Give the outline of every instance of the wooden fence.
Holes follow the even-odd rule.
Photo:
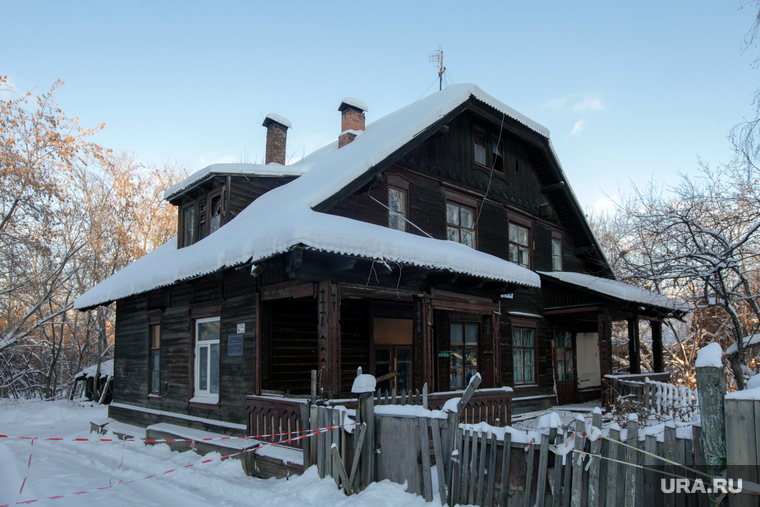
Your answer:
[[[608,376],[604,379],[608,381],[615,397],[629,400],[649,413],[671,418],[688,423],[699,410],[698,392],[683,386],[676,386],[670,383],[651,380],[646,376],[643,380],[635,380],[631,378]]]
[[[505,507],[520,506],[555,506],[626,507],[670,505],[701,506],[699,495],[667,495],[662,492],[660,480],[664,472],[687,478],[695,478],[691,471],[659,461],[655,455],[692,467],[700,458],[698,448],[689,437],[677,436],[675,426],[666,427],[661,442],[653,435],[648,435],[641,441],[636,420],[628,423],[626,442],[620,442],[620,431],[612,429],[609,437],[592,440],[583,436],[586,432],[585,423],[577,420],[567,433],[561,434],[554,428],[540,434],[540,440],[526,443],[522,432],[505,433],[503,437],[461,425],[456,437],[451,479],[447,481],[449,505],[462,504]],[[552,451],[566,446],[575,449],[563,456]],[[601,414],[595,414],[593,426],[601,426]]]

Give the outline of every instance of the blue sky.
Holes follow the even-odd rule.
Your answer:
[[[750,27],[756,11],[737,2],[675,1],[604,2],[576,1],[434,2],[430,1],[340,2],[139,2],[57,2],[0,0],[0,70],[18,92],[48,87],[59,77],[67,83],[56,96],[62,109],[85,126],[107,125],[95,140],[108,148],[132,150],[147,164],[179,159],[192,171],[214,162],[262,161],[264,152],[263,116],[272,111],[291,120],[288,155],[293,162],[337,137],[341,125],[337,105],[348,95],[367,102],[369,122],[437,90],[436,67],[427,58],[441,44],[449,82],[478,84],[483,90],[548,128],[561,162],[583,207],[599,206],[632,183],[675,182],[677,172],[695,172],[699,158],[713,165],[727,162],[732,154],[726,136],[733,125],[753,115],[752,100],[760,70],[751,67],[759,48],[742,53],[741,38]]]

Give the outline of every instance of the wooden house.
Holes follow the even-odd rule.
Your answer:
[[[384,380],[380,387],[448,392],[463,389],[474,372],[479,371],[485,388],[511,387],[515,413],[600,397],[603,376],[611,373],[611,321],[629,321],[631,374],[640,373],[638,319],[650,320],[653,334],[654,371],[663,371],[661,319],[683,314],[682,306],[666,297],[617,282],[557,159],[546,129],[472,85],[454,85],[365,126],[366,104],[347,98],[341,104],[342,124],[339,139],[292,165],[284,165],[288,120],[276,115],[267,115],[267,164],[214,164],[168,190],[164,196],[179,210],[178,236],[82,295],[74,305],[82,310],[116,302],[114,401],[109,416],[123,422],[145,425],[164,420],[242,432],[247,404],[310,395],[312,369],[316,370],[320,397],[348,397],[358,366]]]

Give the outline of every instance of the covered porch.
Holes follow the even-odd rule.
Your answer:
[[[552,347],[559,405],[602,397],[604,403],[610,403],[612,394],[612,376],[638,378],[643,373],[652,380],[667,382],[670,376],[664,369],[662,331],[663,321],[668,318],[681,318],[688,310],[684,304],[664,296],[616,281],[578,273],[558,272],[541,273],[544,290],[544,317],[553,324],[554,336]],[[627,355],[629,371],[613,371],[612,324],[621,321],[626,323],[628,340]],[[651,361],[642,362],[640,327],[641,320],[647,321],[651,331]],[[567,364],[573,360],[575,372]]]

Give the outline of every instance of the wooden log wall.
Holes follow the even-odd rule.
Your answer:
[[[114,401],[151,409],[240,424],[245,424],[244,398],[255,391],[256,288],[255,281],[246,271],[231,270],[222,274],[202,278],[195,282],[177,284],[173,287],[119,300],[116,307],[115,371]],[[203,306],[220,308],[220,383],[219,404],[213,405],[187,403],[193,396],[194,326],[192,312]],[[148,310],[162,310],[161,325],[160,388],[158,396],[149,394]],[[242,357],[228,357],[228,336],[236,333],[239,324],[245,325]],[[160,421],[158,416],[150,418],[120,410],[120,421],[136,424],[149,424]],[[200,429],[210,429],[206,424],[195,424]]]

